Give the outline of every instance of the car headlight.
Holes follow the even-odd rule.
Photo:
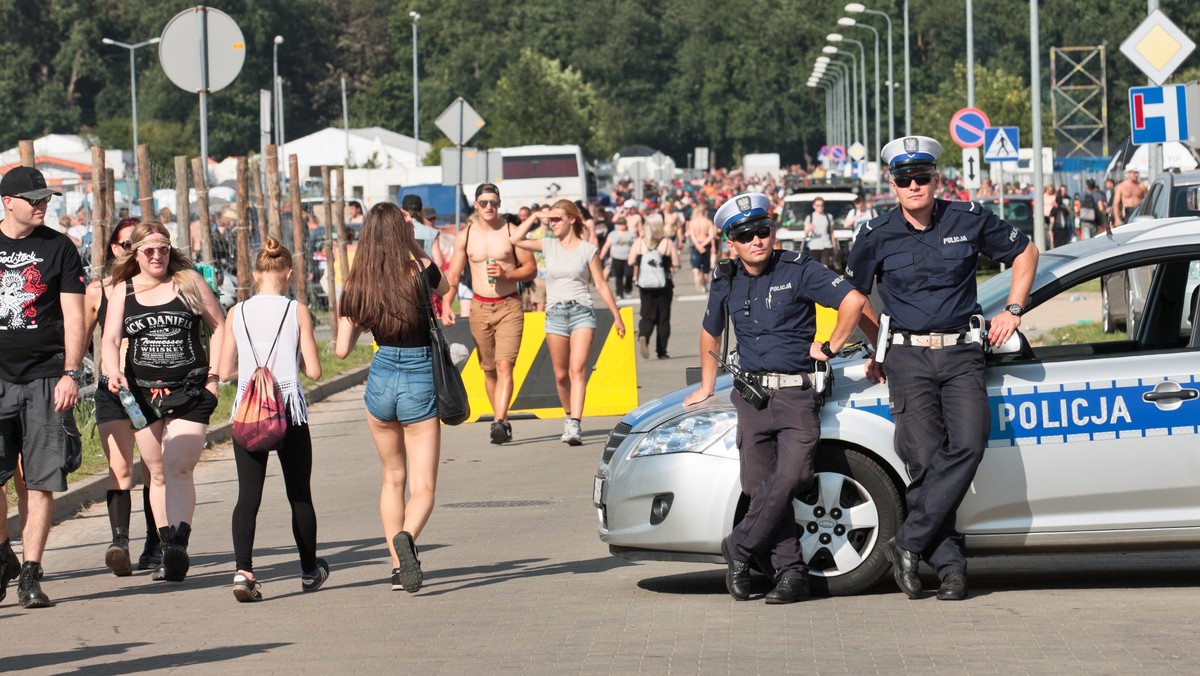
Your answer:
[[[684,416],[662,425],[649,432],[638,444],[630,457],[639,457],[680,452],[703,452],[715,443],[724,438],[727,446],[735,444],[735,440],[726,435],[736,424],[737,418],[736,411],[703,411]]]

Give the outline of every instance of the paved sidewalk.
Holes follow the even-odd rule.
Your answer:
[[[445,429],[436,509],[419,543],[427,583],[418,595],[389,591],[390,564],[378,519],[379,462],[365,427],[361,386],[313,406],[315,500],[319,519],[320,554],[331,562],[331,579],[317,594],[302,594],[282,480],[273,460],[259,523],[255,562],[266,600],[258,604],[237,604],[230,590],[233,567],[229,521],[237,487],[229,449],[218,449],[198,470],[191,574],[183,584],[150,582],[148,572],[116,579],[102,566],[108,528],[103,504],[53,528],[43,583],[56,608],[26,611],[17,607],[15,583],[0,608],[5,640],[0,653],[0,671],[101,674],[159,670],[187,673],[396,673],[431,674],[519,673],[932,673],[1193,673],[1200,658],[1196,552],[991,558],[972,560],[973,598],[965,602],[909,601],[888,582],[870,594],[783,606],[733,602],[723,589],[723,568],[699,564],[631,563],[611,557],[597,538],[591,481],[606,431],[617,419],[584,419],[585,445],[573,449],[560,443],[561,421],[515,421],[515,442],[499,447],[487,443],[487,423]],[[696,361],[694,338],[703,303],[678,304],[671,360],[638,361],[643,402],[682,383],[682,367]]]

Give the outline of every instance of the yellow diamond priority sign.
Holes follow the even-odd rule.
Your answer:
[[[1154,10],[1146,19],[1122,44],[1120,49],[1154,84],[1159,85],[1166,81],[1195,48],[1196,44],[1159,10]]]

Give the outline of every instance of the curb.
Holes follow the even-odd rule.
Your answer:
[[[57,524],[74,516],[92,504],[106,499],[108,472],[102,472],[78,481],[65,492],[54,495],[53,523]],[[305,391],[307,402],[311,405],[366,381],[371,365],[367,364],[345,373]],[[213,447],[231,440],[232,424],[226,421],[207,429],[206,446]],[[10,535],[20,537],[18,526],[19,516],[14,509],[14,514],[8,517],[8,531]],[[136,485],[142,476],[142,462],[139,458],[132,471]],[[134,502],[141,504],[140,495]],[[200,463],[207,462],[203,456]]]

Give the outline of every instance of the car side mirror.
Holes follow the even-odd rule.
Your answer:
[[[993,356],[1018,355],[1022,353],[1023,347],[1025,340],[1020,331],[1016,329],[1007,341],[999,345],[993,345],[985,342],[985,350]]]
[[[1194,186],[1189,188],[1186,194],[1186,205],[1188,210],[1194,212],[1200,212],[1200,186]]]

